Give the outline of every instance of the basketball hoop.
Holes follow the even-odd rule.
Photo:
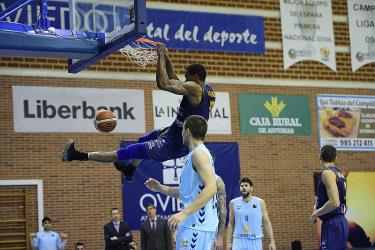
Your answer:
[[[120,50],[122,54],[126,55],[129,59],[138,65],[144,68],[149,64],[154,63],[158,60],[158,58],[156,48],[159,43],[145,38],[140,38],[133,42],[125,46],[125,47]]]

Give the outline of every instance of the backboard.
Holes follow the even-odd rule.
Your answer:
[[[146,33],[147,20],[145,0],[70,0],[70,25],[73,32],[86,32],[105,33],[105,43],[101,48],[98,54],[91,58],[78,61],[71,60],[69,67],[69,72],[75,73],[86,67],[124,47],[127,43],[132,42]]]
[[[69,73],[77,73],[109,55],[117,51],[145,34],[147,25],[146,6],[145,0],[29,0],[0,0],[0,55],[65,58],[69,59]]]

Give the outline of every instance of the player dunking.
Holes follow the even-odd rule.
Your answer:
[[[180,81],[174,72],[172,64],[167,54],[167,50],[163,44],[160,44],[157,49],[158,57],[156,76],[156,80],[158,88],[178,95],[184,95],[180,104],[177,116],[171,126],[164,129],[153,131],[140,138],[137,143],[124,148],[120,148],[116,151],[108,152],[96,152],[86,153],[76,150],[72,139],[68,140],[62,153],[62,161],[80,160],[81,161],[114,162],[117,169],[123,172],[126,180],[131,181],[136,168],[140,163],[142,159],[150,159],[161,162],[171,159],[179,158],[187,155],[189,151],[187,147],[183,145],[181,135],[183,123],[188,116],[193,115],[199,115],[208,120],[210,111],[213,107],[215,103],[215,93],[211,87],[205,81],[206,75],[206,71],[203,65],[197,64],[189,65],[186,69],[185,75],[186,81]],[[124,163],[129,160],[133,161],[129,164]]]
[[[321,149],[320,156],[320,164],[323,171],[321,179],[318,184],[317,191],[317,199],[316,209],[311,216],[311,221],[315,222],[318,216],[322,221],[320,250],[345,250],[349,232],[348,222],[345,217],[346,209],[346,179],[335,165],[336,157],[336,148],[330,145],[326,145]]]

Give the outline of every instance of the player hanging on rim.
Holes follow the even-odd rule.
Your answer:
[[[75,160],[82,161],[93,161],[105,163],[109,163],[114,162],[117,169],[123,173],[126,181],[132,181],[136,167],[140,164],[143,159],[150,159],[161,162],[182,157],[189,153],[189,149],[183,145],[181,133],[183,124],[187,117],[193,115],[199,115],[208,120],[210,111],[213,107],[215,103],[215,93],[209,84],[205,83],[206,75],[206,71],[203,65],[199,64],[192,64],[187,67],[185,73],[185,82],[180,81],[174,72],[172,64],[168,56],[166,47],[161,43],[157,49],[158,58],[156,76],[157,85],[159,89],[179,95],[184,95],[180,104],[177,116],[175,120],[170,127],[154,130],[139,138],[138,143],[136,143],[124,148],[120,148],[116,151],[108,152],[93,152],[87,153],[76,150],[72,139],[69,139],[66,143],[61,157],[62,161],[71,161]]]

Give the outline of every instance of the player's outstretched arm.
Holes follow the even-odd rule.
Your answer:
[[[263,225],[265,226],[265,230],[270,240],[270,244],[269,249],[272,250],[276,250],[275,240],[274,237],[272,225],[270,221],[267,209],[264,200],[261,200],[261,207],[262,213]]]
[[[179,198],[179,188],[177,187],[172,187],[164,185],[162,185],[159,181],[155,180],[157,179],[149,178],[144,184],[148,189],[155,192],[159,192],[176,198]]]
[[[329,213],[340,206],[340,203],[338,189],[336,183],[336,175],[333,171],[329,170],[325,170],[322,174],[322,180],[324,184],[326,187],[327,192],[328,200],[322,207],[314,211],[312,215],[311,216],[311,222],[315,222],[316,218],[325,214]]]
[[[232,249],[233,237],[233,230],[235,222],[234,219],[233,201],[230,202],[229,211],[229,218],[227,230],[227,250],[231,250]]]
[[[180,80],[172,79],[168,75],[166,67],[166,59],[167,61],[166,49],[164,45],[160,44],[157,49],[158,57],[156,77],[156,80],[158,88],[175,94],[182,95],[195,96],[193,97],[201,98],[202,92],[201,87],[197,84],[193,82],[181,82]]]

